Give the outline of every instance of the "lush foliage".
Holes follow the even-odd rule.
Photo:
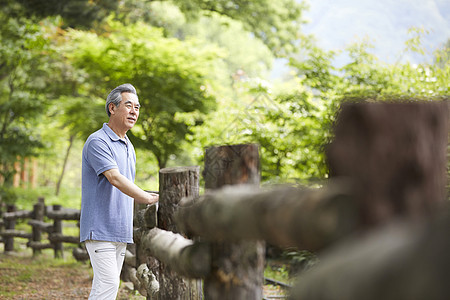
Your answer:
[[[53,77],[51,72],[54,67],[53,62],[54,52],[46,35],[53,25],[49,23],[36,24],[25,18],[12,18],[0,12],[0,20],[2,24],[0,31],[0,156],[0,174],[4,181],[2,188],[2,195],[9,194],[7,190],[12,184],[12,177],[15,171],[14,165],[18,157],[25,157],[35,155],[37,149],[43,146],[39,133],[36,129],[42,118],[53,96],[53,90],[46,87]]]
[[[155,183],[158,169],[166,166],[201,164],[205,147],[224,144],[258,143],[260,147],[263,182],[315,182],[328,177],[324,151],[332,136],[331,128],[340,103],[345,99],[362,98],[373,100],[413,98],[437,99],[448,94],[450,69],[448,43],[427,62],[414,64],[400,60],[394,64],[385,64],[371,53],[371,45],[364,40],[339,51],[326,51],[318,47],[312,38],[301,34],[303,4],[293,0],[273,1],[210,1],[200,0],[178,1],[52,1],[4,0],[4,9],[0,14],[0,113],[0,181],[2,185],[2,200],[15,200],[10,188],[17,163],[25,157],[37,156],[41,171],[39,185],[55,187],[57,194],[65,179],[69,190],[80,187],[80,150],[86,137],[107,121],[104,105],[105,97],[114,86],[128,81],[137,87],[142,109],[138,124],[129,134],[138,150],[138,183],[145,188],[156,189]],[[270,83],[268,74],[275,57],[288,57],[291,73],[281,85]],[[426,32],[412,27],[411,38],[405,42],[405,53],[410,50],[425,56],[420,39]],[[335,60],[341,56],[347,57],[344,64],[336,67]]]
[[[132,24],[126,27],[117,22],[108,22],[110,32],[107,37],[91,33],[71,30],[68,35],[74,47],[67,56],[74,66],[86,72],[92,94],[106,95],[111,86],[116,86],[124,82],[131,82],[137,87],[141,105],[142,106],[139,125],[133,129],[131,135],[136,146],[144,148],[152,152],[155,156],[161,168],[165,166],[170,155],[181,151],[180,145],[189,131],[188,125],[192,126],[201,121],[201,116],[214,108],[214,98],[209,90],[209,84],[207,78],[210,62],[215,56],[214,51],[193,41],[186,41],[182,42],[176,39],[164,38],[159,30],[141,23]],[[97,108],[104,111],[104,107]]]
[[[301,2],[290,0],[271,1],[269,0],[253,0],[249,1],[233,0],[218,0],[214,1],[204,0],[173,0],[172,3],[176,5],[183,14],[190,22],[194,22],[202,16],[215,16],[216,14],[226,16],[233,20],[239,21],[247,31],[252,33],[255,37],[264,42],[271,50],[275,54],[281,56],[294,52],[297,42],[301,26],[305,22],[302,18],[302,11],[307,7]],[[126,0],[123,4],[122,17],[131,22],[135,19],[139,19],[143,18],[150,22],[155,18],[161,22],[161,17],[157,16],[152,8],[152,3],[168,2],[170,1],[148,1],[147,3],[136,0]],[[166,21],[168,17],[164,17]]]

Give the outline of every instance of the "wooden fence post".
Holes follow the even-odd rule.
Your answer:
[[[398,216],[415,219],[425,217],[435,213],[441,208],[445,198],[446,180],[447,152],[449,132],[449,115],[448,102],[417,102],[383,103],[351,103],[343,105],[335,126],[335,138],[327,152],[331,175],[351,178],[355,183],[355,195],[362,215],[361,222],[366,226],[373,226],[385,223]]]
[[[37,221],[41,221],[41,223],[44,219],[45,211],[45,207],[44,198],[40,197],[39,199],[38,197],[38,201],[33,207],[33,219]],[[41,228],[37,226],[32,226],[32,241],[35,242],[40,242],[42,237],[41,230]],[[41,253],[41,249],[35,248],[33,248],[33,255],[36,255]]]
[[[199,195],[199,177],[200,175],[198,166],[181,167],[161,169],[159,173],[159,189],[160,193],[158,215],[158,227],[162,229],[178,233],[173,216],[179,201],[185,197],[194,197]],[[201,280],[187,279],[181,277],[171,270],[164,264],[160,262],[157,276],[160,286],[160,290],[157,298],[162,300],[169,299],[184,299],[188,300],[202,299],[202,289]],[[147,299],[150,299],[148,295]]]
[[[4,251],[5,253],[10,252],[14,250],[14,238],[13,236],[9,236],[7,237],[3,237],[4,241]],[[13,230],[15,229],[16,219],[14,218],[7,219],[6,218],[4,224],[5,230]],[[7,212],[15,212],[17,208],[14,204],[10,204],[12,205],[7,205]]]
[[[212,270],[209,276],[204,280],[204,293],[206,299],[226,299],[232,300],[236,299],[257,300],[262,299],[263,276],[264,266],[265,244],[261,241],[244,241],[232,243],[212,243]],[[207,148],[205,154],[205,165],[204,176],[206,189],[217,189],[225,185],[246,184],[255,184],[255,189],[259,189],[260,177],[259,146],[254,144],[247,145],[236,145]]]
[[[61,241],[54,241],[54,257],[57,258],[62,258],[64,257],[63,244]],[[54,221],[53,234],[57,234],[62,236],[62,220],[59,218],[55,218]],[[63,207],[60,205],[53,205],[53,211],[60,211]]]
[[[4,206],[4,202],[0,201],[0,232],[2,232],[5,224],[4,225],[3,214]],[[3,236],[0,236],[0,243],[4,243]],[[1,182],[1,178],[0,176],[0,180]]]

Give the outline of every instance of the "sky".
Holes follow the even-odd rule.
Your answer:
[[[305,33],[313,34],[317,38],[319,46],[327,50],[341,50],[352,43],[367,38],[374,46],[373,52],[382,60],[391,63],[398,61],[409,61],[415,63],[424,58],[412,53],[403,53],[406,40],[412,36],[407,33],[411,27],[423,28],[428,33],[423,36],[423,44],[430,60],[433,52],[450,38],[450,0],[306,0],[310,7],[303,16],[310,22],[302,28]],[[277,60],[274,67],[271,77],[277,78],[287,71],[284,60]],[[338,65],[345,62],[345,58],[341,57],[337,62]]]

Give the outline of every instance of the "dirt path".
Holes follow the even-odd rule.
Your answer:
[[[1,254],[0,257],[0,299],[87,299],[90,291],[91,276],[88,264],[72,263],[65,263],[60,260],[54,262],[53,264],[45,258],[34,259],[31,257]]]
[[[56,300],[69,299],[87,299],[90,292],[92,277],[92,271],[89,262],[82,263],[75,261],[70,254],[66,255],[67,259],[54,259],[52,253],[44,254],[36,258],[32,257],[31,253],[23,253],[6,255],[0,252],[0,299],[21,299],[25,300],[34,299]],[[128,291],[122,282],[117,300],[145,300],[146,298]],[[265,285],[264,290],[264,296],[270,298],[273,296],[285,294],[276,286]]]
[[[50,257],[41,257],[34,259],[29,256],[19,255],[15,254],[11,255],[0,254],[0,299],[58,299],[87,299],[90,291],[92,279],[92,272],[89,263],[81,263],[70,260],[65,261],[60,259],[56,260]],[[125,289],[121,288],[118,299],[145,299],[145,297],[137,296],[129,294]]]

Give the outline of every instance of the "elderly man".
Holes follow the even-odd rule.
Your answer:
[[[134,201],[146,204],[152,204],[158,202],[158,195],[144,191],[134,184],[136,158],[134,148],[126,134],[135,124],[138,118],[140,106],[136,90],[131,84],[123,84],[112,90],[106,99],[106,111],[109,117],[109,122],[104,124],[102,128],[90,135],[84,146],[82,154],[82,197],[80,227],[80,242],[84,241],[89,254],[94,273],[92,287],[89,299],[116,299],[120,281],[120,274],[124,260],[127,243],[133,243],[133,209]]]

